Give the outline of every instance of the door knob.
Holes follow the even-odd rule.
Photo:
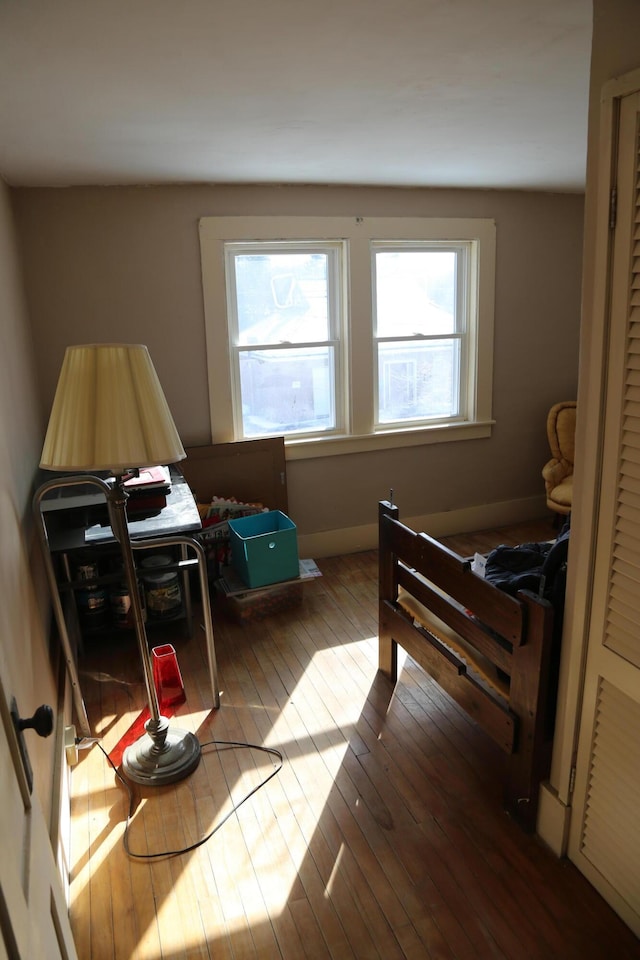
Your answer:
[[[18,731],[22,731],[26,729],[34,729],[39,736],[45,738],[49,736],[53,730],[53,710],[51,706],[44,704],[37,708],[32,717],[25,719],[21,718],[14,714],[14,722]]]
[[[34,729],[40,737],[47,737],[52,733],[54,716],[52,707],[44,704],[37,708],[31,718],[20,718],[15,698],[12,698],[10,711],[16,733],[21,760],[30,793],[33,787],[33,774],[23,733],[24,729]]]

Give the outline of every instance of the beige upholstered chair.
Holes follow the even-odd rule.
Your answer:
[[[576,401],[558,402],[550,409],[547,420],[547,431],[552,457],[543,467],[542,475],[545,482],[547,502],[548,507],[557,513],[566,515],[571,513],[573,481],[576,412]]]

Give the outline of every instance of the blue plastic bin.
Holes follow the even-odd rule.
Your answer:
[[[299,574],[299,565],[296,526],[290,518],[278,510],[230,520],[229,524],[232,565],[245,584],[251,588],[263,586],[297,578]]]

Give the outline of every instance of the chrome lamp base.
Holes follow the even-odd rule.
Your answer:
[[[161,715],[158,720],[150,719],[145,725],[146,733],[125,750],[122,761],[122,771],[128,779],[138,784],[157,786],[177,782],[190,774],[198,765],[201,753],[200,743],[195,735],[188,731],[169,727],[169,720]]]

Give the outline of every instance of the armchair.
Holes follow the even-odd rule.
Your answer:
[[[547,419],[547,433],[552,457],[544,466],[542,472],[546,490],[547,506],[556,513],[566,515],[570,513],[572,508],[572,499],[576,412],[576,401],[566,401],[557,403],[550,409]]]

